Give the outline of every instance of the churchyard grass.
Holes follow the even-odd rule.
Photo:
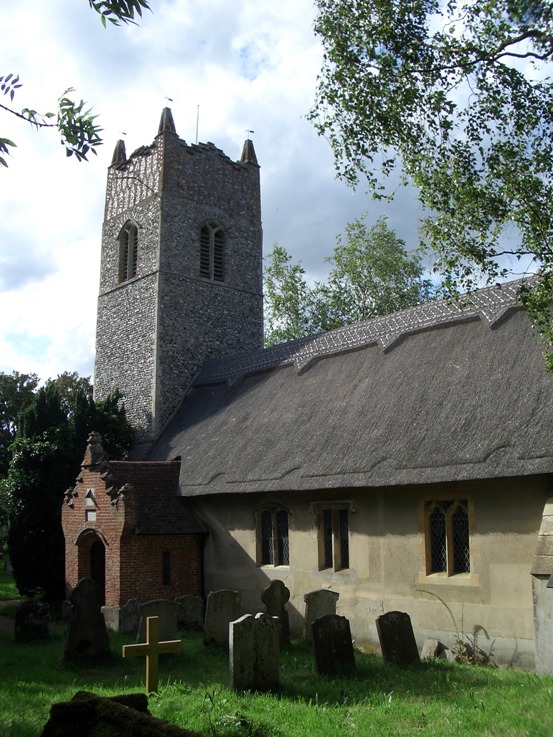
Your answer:
[[[509,670],[498,670],[483,666],[453,665],[443,661],[425,662],[417,667],[403,669],[384,665],[379,657],[356,653],[357,675],[333,680],[315,675],[311,646],[297,641],[281,653],[281,688],[274,694],[235,693],[228,688],[228,653],[215,646],[205,647],[199,633],[182,633],[182,652],[160,657],[160,691],[149,698],[151,714],[212,737],[327,737],[409,735],[485,737],[549,737],[553,732],[553,678]],[[142,691],[144,675],[143,658],[121,659],[121,646],[132,641],[130,637],[111,635],[112,659],[90,665],[63,665],[64,634],[56,629],[49,643],[37,645],[16,645],[11,633],[0,633],[0,737],[37,737],[46,721],[51,703],[70,699],[78,689],[105,695]]]
[[[0,601],[18,599],[20,596],[12,576],[5,571],[1,563],[0,564]]]

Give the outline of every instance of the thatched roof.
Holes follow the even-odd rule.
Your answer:
[[[206,530],[195,514],[188,500],[178,496],[179,471],[180,465],[178,461],[168,462],[152,462],[110,461],[108,468],[114,488],[124,491],[126,504],[132,506],[133,514],[132,526],[135,534],[144,535],[190,535],[204,534]]]
[[[435,302],[282,346],[207,363],[184,402],[151,451],[149,458],[166,460],[181,456],[180,489],[183,495],[381,486],[514,476],[553,472],[553,376],[545,372],[542,349],[525,313],[516,304],[517,284],[476,292],[464,306]]]

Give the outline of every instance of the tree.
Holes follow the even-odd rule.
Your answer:
[[[37,374],[24,374],[14,371],[10,374],[0,373],[0,479],[6,475],[11,457],[10,446],[15,439],[19,416],[24,407],[31,402],[39,382]]]
[[[47,599],[52,600],[62,597],[64,588],[64,547],[61,523],[61,507],[65,490],[75,482],[86,445],[86,438],[93,429],[105,436],[105,450],[115,458],[124,458],[132,444],[133,434],[126,420],[120,393],[116,391],[102,402],[94,403],[90,382],[74,373],[64,373],[55,380],[49,380],[33,394],[31,401],[26,403],[18,417],[15,441],[10,445],[11,458],[6,478],[0,482],[0,490],[8,515],[8,547],[14,570],[14,576],[20,593],[28,595],[43,591]]]
[[[307,285],[301,264],[293,264],[290,256],[283,247],[275,245],[269,256],[264,275],[265,310],[265,343],[269,345],[322,332],[361,320],[369,319],[417,304],[432,297],[431,281],[424,279],[420,256],[406,251],[405,244],[388,226],[386,218],[382,217],[369,228],[362,218],[347,224],[344,236],[339,236],[332,256],[326,257],[325,261],[333,266],[325,283],[316,282],[312,288]]]
[[[522,296],[550,343],[553,337],[549,309],[553,283],[553,82],[549,76],[553,57],[553,6],[549,0],[375,0],[316,0],[318,12],[315,28],[324,45],[324,59],[315,104],[310,116],[319,132],[330,139],[340,175],[355,186],[363,174],[376,198],[391,196],[386,180],[397,168],[404,183],[414,184],[425,213],[421,228],[425,244],[437,254],[437,265],[451,291],[472,289],[482,275],[493,282],[513,272],[504,257],[512,255],[516,262],[526,258],[542,268],[543,283],[532,299]]]
[[[9,102],[8,104],[0,104],[1,109],[21,119],[38,129],[55,128],[60,135],[67,156],[74,156],[79,161],[86,160],[89,152],[96,154],[96,148],[102,144],[101,134],[102,130],[96,121],[96,116],[91,113],[82,99],[78,102],[71,99],[70,95],[74,90],[68,87],[58,100],[57,113],[50,112],[40,113],[33,109],[25,108],[18,110],[12,107],[16,92],[23,86],[18,76],[12,72],[0,77],[0,91]],[[88,0],[90,8],[99,14],[104,27],[109,22],[115,25],[134,23],[136,18],[142,16],[143,9],[149,9],[148,0]],[[17,146],[11,139],[0,137],[0,165],[8,166],[5,156],[10,153],[9,148]]]

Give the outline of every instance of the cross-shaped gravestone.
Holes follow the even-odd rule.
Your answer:
[[[146,627],[146,642],[132,645],[125,645],[122,649],[122,657],[142,656],[146,656],[146,694],[157,691],[158,687],[158,654],[173,653],[180,651],[181,641],[177,640],[159,642],[158,631],[158,617],[148,617]]]

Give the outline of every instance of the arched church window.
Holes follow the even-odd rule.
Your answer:
[[[138,229],[135,223],[129,222],[124,226],[119,237],[119,282],[123,282],[135,277],[137,272],[138,250]]]
[[[468,505],[467,500],[451,499],[427,501],[425,505],[425,510],[427,574],[440,573],[450,576],[457,574],[470,572],[470,539]]]
[[[270,506],[258,511],[257,539],[258,555],[258,564],[263,565],[272,565],[276,566],[289,565],[289,543],[288,510],[277,506]]]
[[[224,262],[226,239],[224,228],[218,223],[211,221],[202,226],[200,232],[200,276],[209,280],[223,282],[224,280]]]

